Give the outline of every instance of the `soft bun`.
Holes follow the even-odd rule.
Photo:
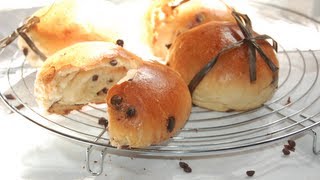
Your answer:
[[[182,0],[154,0],[148,10],[145,17],[146,25],[146,39],[147,43],[150,47],[155,56],[162,58],[166,57],[168,47],[174,40],[178,35],[188,30],[201,24],[203,24],[213,20],[216,21],[235,21],[231,14],[231,10],[220,0],[192,0],[188,1]]]
[[[93,1],[89,0],[57,0],[51,5],[41,8],[32,15],[39,18],[40,22],[31,27],[27,32],[27,34],[32,40],[38,49],[47,57],[59,50],[78,42],[89,41],[103,41],[114,42],[117,40],[118,32],[114,26],[114,21],[112,16],[114,16],[114,5],[103,0],[97,0]],[[22,49],[31,65],[41,67],[42,62],[37,54],[32,51],[23,38],[19,37],[18,42],[19,47]]]
[[[177,72],[163,65],[155,63],[147,62],[135,70],[131,72],[129,76],[125,77],[123,81],[110,89],[107,95],[107,99],[109,119],[109,126],[108,130],[112,146],[120,147],[127,146],[137,148],[144,147],[161,142],[170,138],[182,128],[188,119],[191,109],[191,97],[186,84]]]
[[[245,43],[239,47],[231,50],[221,55],[217,62],[196,88],[192,95],[193,103],[199,106],[218,111],[226,111],[235,110],[240,111],[252,109],[260,106],[265,102],[272,97],[277,87],[278,79],[278,72],[272,72],[258,53],[256,61],[257,65],[256,74],[257,72],[257,78],[255,82],[251,83],[249,73],[248,48]],[[220,51],[224,48],[244,38],[242,33],[236,23],[216,22],[211,22],[197,27],[180,35],[171,46],[167,60],[167,64],[179,73],[188,85],[193,77]],[[279,66],[277,58],[271,45],[266,40],[258,40],[257,42],[265,53],[277,67]]]
[[[70,111],[81,108],[88,103],[105,103],[106,92],[115,84],[126,75],[129,69],[137,68],[142,61],[140,58],[127,51],[120,46],[105,42],[81,42],[83,43],[78,43],[59,51],[47,59],[39,71],[36,78],[35,85],[35,93],[37,102],[46,110],[51,113],[62,114],[68,114]]]

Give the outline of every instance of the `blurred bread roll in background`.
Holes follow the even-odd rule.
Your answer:
[[[235,21],[231,14],[231,9],[225,4],[220,0],[153,0],[145,16],[145,24],[146,28],[145,39],[147,43],[150,47],[154,55],[164,59],[166,56],[168,49],[176,37],[182,33],[199,25],[212,21]]]

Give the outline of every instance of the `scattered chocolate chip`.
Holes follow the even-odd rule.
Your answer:
[[[25,106],[22,104],[19,105],[14,107],[17,108],[19,110],[23,108]]]
[[[123,98],[122,97],[118,95],[114,95],[111,99],[111,104],[115,106],[119,106],[122,102]]]
[[[124,46],[124,41],[122,39],[118,39],[116,42],[116,44],[122,47]]]
[[[295,148],[290,146],[291,145],[284,145],[284,148],[289,150],[293,152],[295,151]]]
[[[290,153],[291,152],[287,149],[285,148],[284,147],[282,151],[284,155],[289,155]]]
[[[92,77],[92,81],[97,81],[99,77],[98,75],[93,75]]]
[[[175,126],[175,118],[172,116],[171,116],[166,120],[168,121],[167,124],[167,129],[170,134],[173,130]]]
[[[126,112],[127,117],[129,117],[129,118],[134,116],[136,113],[136,111],[134,107],[129,107]]]
[[[28,54],[28,48],[24,47],[26,48],[23,48],[23,53],[26,57]]]
[[[99,126],[100,125],[103,125],[104,127],[108,127],[108,120],[106,118],[102,117],[100,117],[98,121]]]
[[[84,169],[85,169],[85,166],[81,167]]]
[[[295,141],[293,140],[288,140],[288,143],[290,147],[294,148],[296,145]]]
[[[203,22],[205,18],[203,14],[201,13],[200,13],[196,15],[195,18],[196,22],[198,23],[202,23]]]
[[[167,44],[165,45],[167,49],[171,49],[170,48],[172,44]]]
[[[255,172],[254,170],[248,170],[250,171],[246,171],[247,176],[251,177],[252,176],[256,173]]]
[[[92,161],[95,163],[97,163],[97,161]]]
[[[109,63],[111,64],[109,65],[116,66],[118,62],[116,61],[118,60],[111,60]]]
[[[143,168],[143,170],[146,170],[146,168]]]
[[[11,94],[6,94],[4,95],[6,99],[11,100],[15,100],[15,97]]]
[[[179,162],[179,166],[182,168],[185,168],[189,166],[187,163],[183,162]]]
[[[291,97],[289,96],[285,105],[291,104]]]
[[[113,79],[109,79],[108,82],[111,83],[113,82]]]

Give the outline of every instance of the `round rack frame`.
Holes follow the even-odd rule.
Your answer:
[[[168,141],[160,145],[156,145],[143,149],[117,149],[109,144],[109,139],[104,127],[98,124],[98,119],[106,115],[106,106],[90,104],[81,110],[72,112],[71,114],[64,116],[44,114],[38,107],[35,101],[33,90],[33,84],[37,70],[29,66],[26,62],[21,52],[17,50],[16,44],[13,44],[15,50],[11,57],[1,61],[1,65],[7,68],[0,68],[1,81],[0,97],[3,101],[10,109],[36,124],[59,135],[91,145],[87,152],[87,159],[93,146],[100,146],[105,148],[106,152],[127,155],[137,155],[170,157],[197,156],[210,155],[217,152],[223,152],[251,147],[272,142],[298,134],[303,133],[319,125],[320,121],[319,114],[320,116],[320,97],[319,64],[320,50],[310,50],[306,51],[294,50],[289,51],[281,46],[278,55],[280,64],[279,87],[272,99],[259,108],[245,112],[232,112],[224,113],[211,111],[197,107],[193,107],[189,121],[179,134],[173,137]],[[255,2],[251,5],[277,10],[280,10],[311,22],[318,31],[320,22],[291,10],[268,4],[264,4]],[[7,53],[9,47],[0,50],[0,57]],[[6,94],[12,94],[15,98],[14,100],[6,97]],[[314,140],[316,141],[316,135],[314,132]],[[316,152],[315,142],[314,144],[314,152]]]

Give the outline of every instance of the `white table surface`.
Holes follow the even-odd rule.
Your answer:
[[[90,175],[85,168],[85,151],[87,146],[61,137],[51,133],[35,125],[16,114],[7,114],[8,110],[0,104],[0,140],[1,144],[0,155],[1,162],[0,167],[0,179],[47,179],[137,179],[141,180],[146,179],[170,179],[179,180],[186,179],[201,180],[212,179],[216,180],[243,179],[288,179],[295,180],[308,179],[312,180],[320,178],[320,157],[312,153],[312,139],[310,135],[306,135],[301,137],[295,137],[297,145],[296,151],[288,156],[284,156],[281,151],[286,139],[280,142],[274,143],[263,147],[231,154],[216,155],[208,157],[182,159],[192,167],[192,173],[187,174],[178,166],[179,160],[175,159],[133,158],[106,154],[104,165],[104,170],[101,176],[95,177]],[[36,6],[46,4],[43,0],[26,1],[2,0],[0,3],[0,8],[7,9]],[[246,176],[246,171],[251,169],[255,170],[256,174],[250,178]],[[99,157],[93,157],[92,160],[99,160]],[[319,128],[314,129],[319,133]]]

